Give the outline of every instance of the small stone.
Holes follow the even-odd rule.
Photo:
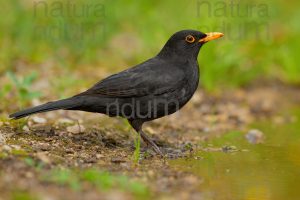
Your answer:
[[[155,172],[153,170],[149,170],[148,173],[149,178],[150,177],[154,177],[155,176]]]
[[[33,99],[32,101],[32,105],[35,106],[41,105],[43,103],[38,99]]]
[[[69,154],[74,154],[76,152],[72,149],[66,149],[66,151],[65,152]]]
[[[197,160],[202,160],[204,158],[200,156],[195,156],[194,159]]]
[[[198,178],[196,176],[190,175],[185,177],[184,176],[184,180],[185,184],[190,185],[194,185],[198,182]]]
[[[245,137],[249,143],[254,144],[256,144],[263,143],[264,139],[265,138],[264,133],[259,130],[255,129],[253,129],[249,131],[248,132],[245,136]]]
[[[274,123],[279,124],[284,124],[285,123],[285,119],[281,116],[277,116],[273,117],[273,119]]]
[[[233,152],[238,151],[236,146],[223,146],[222,149],[223,152]]]
[[[204,127],[203,130],[203,132],[207,133],[211,131],[211,128],[207,127]]]
[[[38,152],[36,155],[38,159],[47,164],[50,164],[51,162],[49,158],[46,154],[45,152]]]
[[[84,132],[85,131],[85,127],[82,125],[81,125],[75,124],[77,125],[67,127],[67,131],[74,134],[78,134]]]
[[[2,145],[6,144],[6,139],[2,134],[0,131],[0,145]]]
[[[98,161],[96,159],[92,157],[93,158],[87,158],[84,160],[86,164],[87,163],[95,163]]]
[[[26,124],[25,126],[23,126],[22,130],[27,133],[31,130],[29,128]]]
[[[32,119],[33,122],[39,124],[43,124],[47,122],[48,121],[44,118],[39,117],[37,116],[33,116]]]
[[[11,145],[11,149],[12,148],[16,150],[20,150],[21,148],[21,146],[17,145]]]
[[[96,157],[97,159],[104,158],[104,155],[100,154],[96,154]]]
[[[129,163],[125,162],[121,163],[120,164],[120,168],[121,166],[124,170],[129,171],[131,169],[131,165]],[[99,163],[99,162],[98,161],[98,163]]]
[[[62,124],[74,124],[74,121],[70,119],[66,118],[61,118],[57,120],[57,123]]]
[[[154,129],[150,127],[146,127],[145,130],[147,132],[151,134],[155,134],[155,133]]]
[[[3,148],[3,151],[7,152],[11,152],[12,150],[12,148],[11,147],[7,145],[3,145],[2,150]]]
[[[56,139],[50,137],[48,138],[43,139],[48,142],[50,142]]]
[[[33,178],[34,176],[34,174],[33,173],[28,171],[28,172],[25,173],[26,178]]]
[[[37,148],[40,150],[45,151],[49,151],[51,148],[49,144],[45,143],[40,143]]]
[[[111,159],[111,162],[116,163],[122,163],[127,161],[122,158],[118,157],[115,157]]]

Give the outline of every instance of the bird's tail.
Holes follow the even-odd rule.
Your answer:
[[[23,110],[9,115],[10,118],[14,119],[18,119],[34,114],[39,113],[56,110],[63,109],[70,109],[75,108],[81,104],[81,102],[80,98],[74,97],[72,98],[71,98],[60,100],[54,102],[50,102],[34,107]]]

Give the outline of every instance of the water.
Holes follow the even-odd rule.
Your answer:
[[[173,161],[172,164],[174,167],[189,171],[202,178],[203,182],[199,186],[199,190],[202,195],[202,199],[235,200],[243,199],[244,200],[281,200],[285,199],[292,200],[300,200],[300,109],[290,111],[298,120],[278,124],[271,121],[263,121],[255,123],[251,127],[263,131],[265,135],[264,143],[260,144],[249,144],[242,132],[233,132],[225,135],[210,142],[214,147],[221,147],[225,145],[235,145],[239,151],[228,153],[220,151],[216,152],[200,152],[196,155],[202,159],[185,159]]]

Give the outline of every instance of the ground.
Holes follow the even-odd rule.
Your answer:
[[[236,151],[235,147],[229,146],[207,147],[201,146],[200,141],[209,144],[211,139],[233,131],[238,130],[245,134],[250,131],[248,125],[259,119],[271,118],[275,121],[285,120],[278,112],[293,102],[300,102],[300,89],[286,86],[276,82],[268,83],[263,82],[246,88],[228,90],[211,95],[199,90],[192,99],[180,112],[149,123],[143,128],[152,137],[166,155],[166,158],[162,159],[141,143],[141,155],[134,148],[139,146],[137,136],[124,119],[118,118],[111,118],[101,115],[80,112],[60,111],[36,115],[25,120],[9,121],[4,117],[0,123],[0,199],[121,199],[149,199],[155,197],[159,199],[199,199],[201,195],[200,188],[203,181],[202,177],[172,165],[173,159],[200,159],[195,153],[201,151]]]

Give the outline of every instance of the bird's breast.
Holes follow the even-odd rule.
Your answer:
[[[169,109],[169,113],[173,113],[177,111],[181,108],[190,100],[197,89],[199,81],[199,69],[197,61],[196,63],[186,63],[185,68],[186,68],[184,80],[176,90],[172,93],[164,94],[166,95],[165,97],[170,101],[175,103],[173,104],[177,106],[172,106],[172,104],[170,104]]]
[[[186,102],[184,102],[184,104],[188,101],[189,101],[195,92],[198,86],[199,80],[199,67],[197,62],[195,63],[193,63],[188,66],[188,71],[187,69],[185,80],[186,80],[186,84],[184,84],[181,90],[182,93],[182,97]]]

